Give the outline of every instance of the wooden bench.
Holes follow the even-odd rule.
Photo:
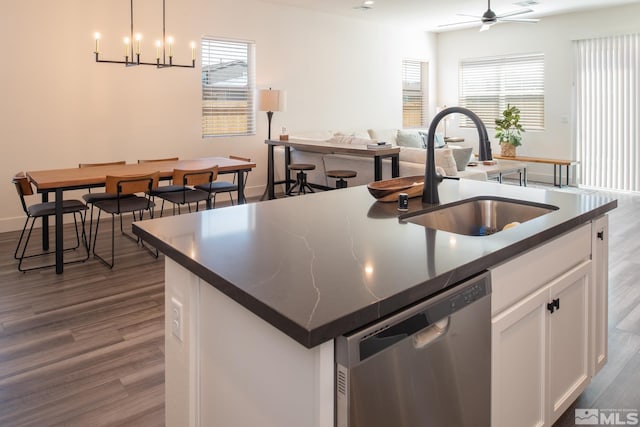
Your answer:
[[[554,185],[558,187],[562,187],[562,166],[566,166],[566,185],[569,186],[569,170],[570,166],[579,164],[579,162],[575,160],[569,160],[555,159],[532,157],[517,156],[513,157],[508,157],[494,154],[492,158],[506,160],[511,160],[529,163],[535,163],[552,164],[554,167]]]

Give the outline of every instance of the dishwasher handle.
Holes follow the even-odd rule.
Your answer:
[[[449,325],[450,321],[450,317],[447,317],[439,321],[438,321],[425,329],[413,335],[413,345],[415,349],[423,349],[448,332]]]
[[[416,304],[384,320],[346,335],[336,338],[336,360],[347,367],[353,366],[397,343],[418,334],[414,345],[424,347],[445,333],[448,328],[441,323],[439,328],[429,329],[458,311],[491,293],[490,273],[486,271],[465,281],[440,294]]]

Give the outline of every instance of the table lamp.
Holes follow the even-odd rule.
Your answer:
[[[268,139],[271,139],[271,123],[274,111],[281,111],[281,90],[272,90],[270,87],[268,90],[264,89],[259,91],[259,111],[267,111],[268,125]]]

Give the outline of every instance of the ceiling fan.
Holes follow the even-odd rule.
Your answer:
[[[457,14],[460,16],[465,16],[477,18],[471,21],[466,21],[440,25],[439,27],[444,27],[478,22],[481,23],[480,31],[486,31],[493,25],[500,22],[536,23],[539,22],[539,19],[531,18],[514,18],[512,17],[534,11],[531,9],[523,9],[498,15],[492,10],[490,4],[491,0],[487,0],[489,6],[482,16],[462,14]]]

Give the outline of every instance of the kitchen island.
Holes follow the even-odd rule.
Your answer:
[[[483,194],[558,206],[557,210],[491,236],[477,237],[432,230],[399,220],[395,204],[378,203],[361,187],[147,221],[134,225],[134,231],[167,255],[166,284],[166,352],[167,425],[252,425],[331,426],[334,422],[334,338],[387,316],[488,269],[496,268],[500,277],[508,275],[510,260],[585,227],[595,220],[616,206],[616,202],[602,197],[578,195],[464,180],[443,182],[439,187],[442,205]],[[557,256],[553,263],[569,263],[563,272],[586,258],[582,255],[565,260]],[[519,295],[504,297],[501,308],[506,310],[525,296]],[[409,211],[424,209],[419,198],[410,200]]]

